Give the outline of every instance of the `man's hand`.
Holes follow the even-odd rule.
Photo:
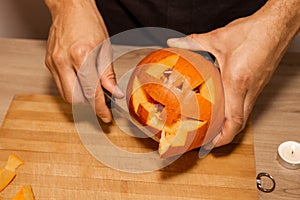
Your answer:
[[[230,143],[239,132],[244,129],[248,118],[258,96],[271,77],[282,57],[289,43],[299,30],[300,24],[300,0],[281,1],[275,0],[269,0],[265,6],[253,15],[248,17],[236,20],[224,27],[205,34],[194,34],[184,38],[174,39],[168,39],[168,46],[190,49],[193,50],[205,50],[213,54],[217,59],[220,70],[224,88],[225,98],[225,123],[221,133],[213,142],[216,147]]]
[[[105,122],[111,122],[111,114],[105,103],[102,86],[119,98],[123,95],[116,87],[115,75],[109,59],[110,57],[110,47],[107,40],[98,53],[96,58],[98,66],[91,64],[82,71],[80,68],[88,53],[92,51],[95,47],[108,38],[106,27],[100,14],[93,0],[82,1],[62,0],[46,0],[46,4],[51,12],[53,22],[50,31],[48,39],[48,46],[46,56],[46,64],[52,74],[61,95],[64,100],[70,103],[75,99],[82,102],[86,99],[92,101],[97,115]],[[73,92],[79,70],[81,71],[79,78],[80,85],[82,86],[82,93],[73,98]],[[100,78],[100,80],[97,78],[96,86],[94,80],[90,81],[92,75]]]

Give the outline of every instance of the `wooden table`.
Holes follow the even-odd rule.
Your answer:
[[[259,192],[260,199],[300,199],[300,170],[288,170],[279,165],[276,159],[276,153],[278,145],[282,142],[288,140],[294,140],[300,142],[300,64],[300,53],[287,53],[280,64],[272,79],[258,99],[251,118],[253,125],[256,168],[257,173],[262,172],[268,172],[276,179],[276,189],[271,193],[265,193]],[[0,123],[2,122],[13,97],[16,94],[22,94],[26,93],[58,95],[56,87],[49,72],[44,64],[44,58],[46,45],[46,41],[34,40],[6,39],[0,39]]]

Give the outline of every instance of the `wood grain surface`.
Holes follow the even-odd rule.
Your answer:
[[[259,192],[259,199],[266,200],[296,200],[300,199],[300,170],[288,170],[281,166],[276,159],[276,153],[278,145],[283,142],[288,140],[292,140],[300,142],[300,114],[299,110],[300,106],[300,53],[292,52],[288,52],[283,58],[269,83],[258,98],[251,117],[254,140],[254,146],[256,169],[256,173],[267,172],[271,174],[276,180],[276,189],[271,193],[267,193]],[[0,38],[0,124],[4,119],[12,100],[16,94],[44,94],[59,95],[58,91],[52,78],[44,63],[46,47],[46,41],[42,40],[29,40],[5,38]],[[125,56],[118,61],[121,73],[126,72],[126,66],[133,66],[135,62],[135,58],[140,58],[144,56],[136,52],[133,54]],[[121,52],[125,49],[132,49],[132,47],[124,46],[115,46],[114,52]],[[1,165],[9,152],[1,153]],[[244,199],[242,197],[235,199]],[[46,167],[51,168],[51,166]]]
[[[256,175],[255,168],[253,141],[250,125],[242,137],[238,137],[232,145],[216,149],[203,159],[198,159],[198,151],[192,151],[187,153],[170,165],[162,169],[151,172],[138,174],[122,172],[106,166],[97,160],[87,151],[79,138],[74,124],[71,106],[63,102],[59,97],[43,95],[17,95],[13,100],[0,130],[0,166],[4,165],[9,154],[15,154],[26,163],[18,169],[16,178],[0,195],[1,199],[10,199],[22,185],[31,185],[37,199],[236,199],[242,197],[246,199],[258,199],[255,179]],[[157,143],[148,138],[144,139],[135,138],[121,132],[114,124],[106,125],[102,124],[103,128],[111,130],[107,133],[112,142],[119,147],[134,152],[146,152],[155,150]]]

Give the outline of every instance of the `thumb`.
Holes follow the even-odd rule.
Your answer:
[[[204,46],[201,43],[201,38],[200,34],[193,34],[188,36],[180,38],[171,38],[167,40],[167,42],[168,46],[192,50],[194,51],[205,50]]]
[[[124,94],[118,86],[116,81],[116,77],[113,66],[112,65],[113,61],[112,60],[112,52],[111,45],[109,40],[106,40],[102,42],[102,46],[97,59],[97,64],[98,72],[100,77],[101,85],[113,95],[114,97],[119,98],[123,98]]]
[[[116,79],[114,71],[112,66],[110,66],[104,73],[101,78],[101,83],[103,87],[111,93],[114,97],[119,98],[123,98],[125,96],[123,92],[118,85],[116,81]]]

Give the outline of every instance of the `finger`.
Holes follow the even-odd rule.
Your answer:
[[[246,126],[248,119],[251,113],[256,101],[259,94],[261,93],[262,89],[263,88],[257,88],[257,84],[254,88],[249,89],[246,96],[244,106],[244,127]]]
[[[98,84],[96,91],[95,99],[94,104],[94,108],[97,116],[100,117],[103,122],[107,123],[111,122],[112,118],[111,112],[110,111],[106,104],[104,93],[104,90],[103,92],[101,84]]]
[[[211,141],[212,142],[210,142],[203,146],[203,147],[205,150],[209,150],[213,149],[216,145],[221,136],[222,132],[219,133],[219,134],[214,137]]]
[[[87,104],[89,103],[86,98],[85,99],[84,93],[82,89],[82,87],[78,77],[77,76],[74,84],[74,86],[72,98],[72,104]]]
[[[197,37],[201,38],[200,37],[200,36],[191,35],[189,36],[188,36],[180,38],[172,38],[167,40],[167,42],[168,46],[173,47],[181,48],[186,49],[197,51],[198,50],[204,50],[204,47],[202,46],[200,41],[195,39]]]
[[[61,83],[60,79],[57,73],[55,72],[53,72],[51,71],[52,76],[54,80],[60,94],[63,100],[65,101],[64,94]]]
[[[117,85],[115,73],[112,64],[112,54],[111,45],[109,41],[110,40],[106,40],[102,42],[102,47],[99,53],[97,61],[97,68],[99,75],[101,78],[101,83],[103,87],[111,93],[114,97],[119,98],[123,98],[124,94],[121,90]]]
[[[66,102],[71,103],[72,103],[72,95],[75,84],[76,76],[76,74],[72,66],[66,51],[60,47],[56,41],[57,41],[56,30],[54,26],[52,26],[50,32],[48,42],[47,54],[46,59],[46,63],[48,66],[49,70],[50,70],[58,88],[62,97]]]
[[[91,45],[87,44],[83,44],[79,42],[74,44],[70,47],[70,55],[73,67],[74,67],[76,71],[78,71],[89,54],[92,50],[92,49]]]
[[[110,40],[106,40],[102,42],[100,50],[96,60],[97,62],[97,70],[100,77],[101,85],[102,86],[117,98],[121,98],[125,96],[124,95],[119,88],[116,83],[116,79],[114,71],[112,65],[112,57],[111,45],[109,41]],[[111,120],[111,114],[109,110],[106,106],[104,108],[103,105],[106,105],[105,98],[103,92],[102,87],[99,86],[99,88],[97,88],[97,96],[95,100],[95,109],[98,116],[105,122],[110,122]]]
[[[103,87],[111,93],[114,97],[118,98],[122,98],[124,97],[124,93],[123,92],[117,84],[116,79],[116,78],[112,65],[109,65],[102,75],[101,78],[101,83]]]
[[[215,38],[213,32],[208,32],[210,33],[198,34],[192,34],[185,37],[179,38],[172,38],[167,40],[167,44],[171,47],[175,47],[187,49],[195,51],[204,50],[214,53],[214,42]]]
[[[51,74],[53,78],[59,92],[62,98],[65,100],[64,97],[64,95],[60,80],[60,79],[58,75],[57,70],[53,67],[54,65],[52,61],[52,59],[51,55],[47,53],[45,61],[45,63]]]
[[[63,72],[60,72],[60,79],[62,87],[64,94],[65,101],[69,103],[73,103],[73,92],[75,87],[76,79],[76,74],[74,70],[73,70],[70,65],[70,69],[69,67],[63,70]]]
[[[102,58],[98,57],[98,55],[100,51],[101,46],[96,47],[92,52],[91,51],[84,61],[77,72],[77,75],[84,95],[94,109],[94,110],[98,117],[99,117],[105,122],[110,122],[111,120],[111,114],[107,106],[106,106],[104,94],[102,88],[100,79],[98,75],[98,72],[96,63]]]
[[[69,103],[72,103],[72,97],[73,91],[75,84],[76,78],[76,74],[65,52],[64,52],[59,49],[54,49],[54,51],[52,57],[52,61],[56,69],[60,82],[64,100]]]
[[[77,75],[81,67],[82,68],[86,67],[87,66],[83,64],[87,58],[92,49],[91,45],[79,42],[74,44],[70,47],[70,52],[71,62],[73,67],[76,72]],[[75,104],[82,103],[89,103],[86,98],[80,81],[79,78],[80,77],[77,77],[75,83],[73,94],[72,102]],[[92,63],[90,63],[91,65],[92,68]],[[81,69],[84,70],[86,69]]]
[[[89,103],[93,108],[97,116],[101,118],[103,122],[107,123],[111,121],[111,114],[106,104],[104,95],[101,84],[97,76],[95,77],[91,74],[97,74],[97,72],[95,68],[94,73],[91,73],[92,69],[88,72],[80,73],[79,77],[79,81],[85,98],[87,99]],[[92,77],[89,79],[86,77]],[[92,75],[90,76],[88,75],[90,74]],[[97,81],[96,78],[97,77]]]
[[[225,81],[224,85],[225,97],[225,122],[219,138],[214,147],[218,147],[227,144],[229,144],[234,138],[242,129],[244,125],[244,104],[246,92],[241,92],[241,90],[232,84],[227,85]]]
[[[97,54],[98,49],[96,49],[90,53],[81,65],[77,71],[77,75],[81,86],[85,97],[89,100],[93,100],[95,98],[95,94],[99,80],[98,73],[96,67],[96,58],[95,54]]]
[[[45,58],[45,63],[51,74],[53,78],[61,96],[65,101],[64,94],[59,76],[55,66],[53,62],[52,55],[55,45],[55,28],[53,27],[51,27],[49,32],[49,36],[47,42],[47,50]]]
[[[111,93],[114,97],[122,99],[120,98],[123,98],[125,96],[123,92],[117,84],[115,74],[111,65],[104,73],[101,78],[101,83],[103,87]]]

